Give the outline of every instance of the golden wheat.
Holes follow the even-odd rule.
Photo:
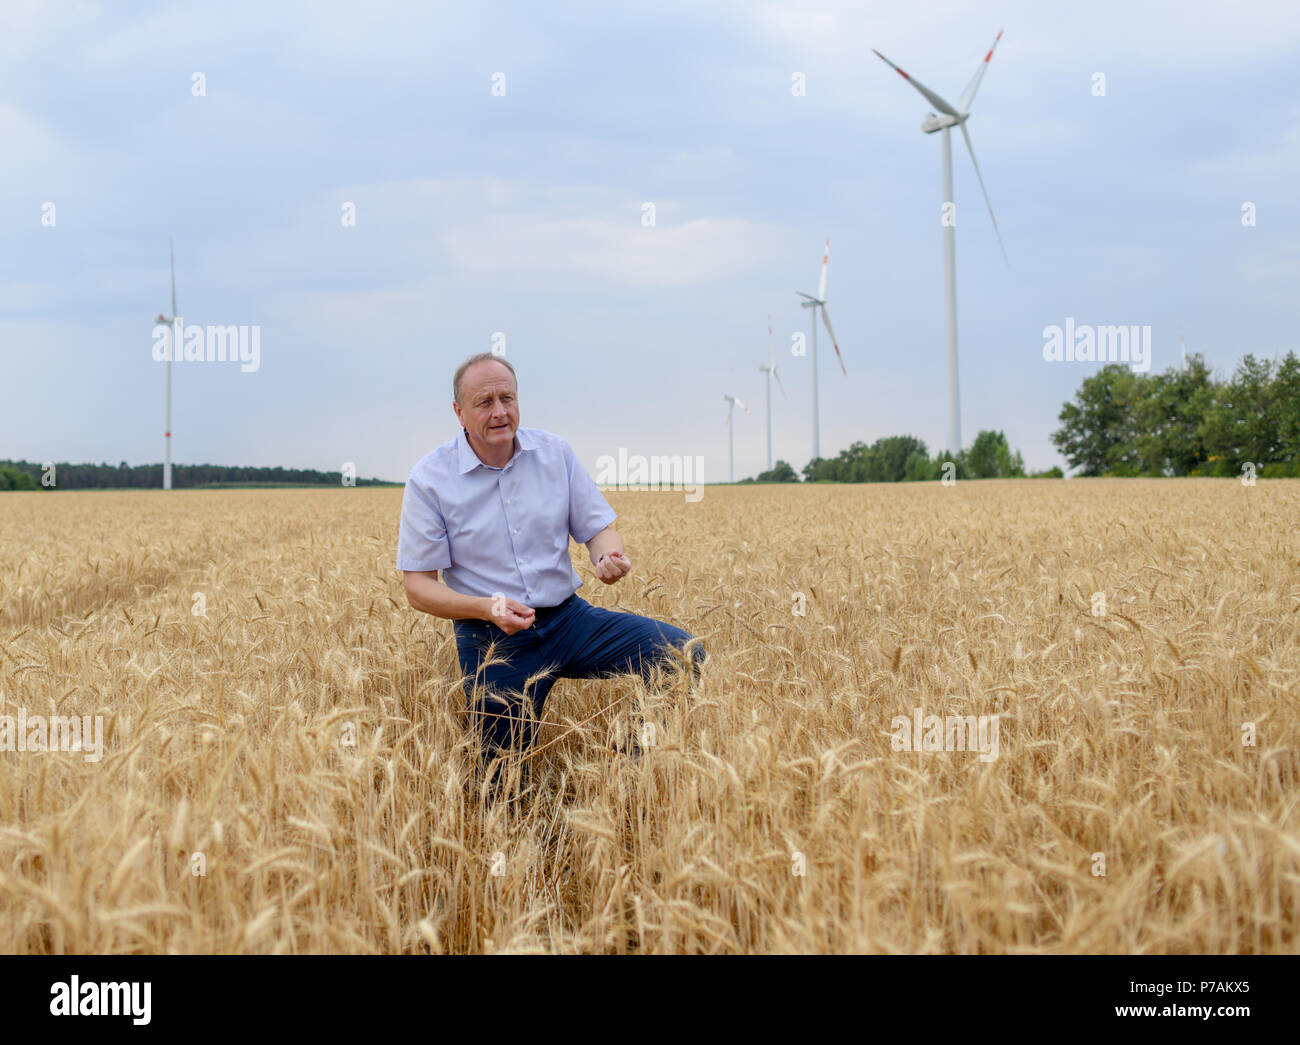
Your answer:
[[[467,788],[470,760],[452,626],[409,609],[393,566],[401,490],[29,493],[0,498],[0,714],[104,716],[105,752],[96,763],[83,751],[0,751],[0,950],[7,952],[1294,952],[1300,893],[1300,550],[1300,481],[970,482],[833,488],[710,488],[699,504],[670,493],[610,493],[635,570],[618,586],[600,585],[579,546],[573,552],[589,601],[670,620],[703,638],[711,658],[694,692],[674,674],[647,692],[638,679],[559,682],[551,694],[525,803],[484,807]],[[965,751],[895,751],[892,721],[921,714],[999,717],[998,758]],[[655,737],[638,763],[608,752],[639,702]]]

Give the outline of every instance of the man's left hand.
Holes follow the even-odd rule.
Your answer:
[[[631,560],[622,552],[607,552],[601,556],[595,565],[596,575],[603,582],[607,584],[615,583],[631,571]]]

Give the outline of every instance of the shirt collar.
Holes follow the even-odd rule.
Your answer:
[[[480,466],[486,467],[469,444],[466,430],[462,427],[461,431],[457,438],[458,460],[458,466],[459,474],[465,474]],[[530,429],[520,426],[516,431],[515,437],[518,448],[507,463],[507,465],[523,452],[535,450],[538,445],[532,434]]]

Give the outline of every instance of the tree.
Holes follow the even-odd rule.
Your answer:
[[[1283,359],[1275,372],[1274,384],[1278,403],[1275,414],[1277,424],[1280,459],[1294,463],[1300,463],[1300,360],[1292,350]]]
[[[1024,475],[1023,461],[1019,452],[1012,452],[1003,431],[981,430],[966,455],[967,468],[973,478],[996,478],[1019,477]]]
[[[33,476],[8,464],[0,464],[0,491],[35,490],[39,488]]]
[[[878,481],[900,482],[907,477],[908,461],[916,454],[927,455],[927,445],[917,437],[905,435],[886,437],[878,440],[873,444],[872,451],[879,477]]]
[[[1142,384],[1144,393],[1136,402],[1134,443],[1141,473],[1148,475],[1186,475],[1207,463],[1209,455],[1203,433],[1207,413],[1214,401],[1215,391],[1210,372],[1200,354],[1188,357],[1186,368],[1171,369],[1162,374],[1149,376]]]
[[[1050,438],[1074,468],[1082,468],[1082,475],[1097,476],[1112,472],[1119,474],[1137,474],[1140,462],[1134,442],[1138,432],[1135,425],[1136,407],[1143,375],[1135,374],[1126,364],[1117,363],[1106,366],[1084,380],[1072,403],[1065,404],[1058,416],[1062,426]]]
[[[1221,387],[1207,410],[1202,426],[1207,450],[1219,462],[1214,470],[1218,474],[1237,474],[1245,462],[1259,465],[1295,458],[1296,395],[1300,388],[1300,366],[1291,352],[1275,369],[1272,360],[1258,360],[1249,353],[1241,361],[1230,382]]]
[[[923,448],[910,454],[905,463],[903,479],[907,481],[923,481],[930,480],[936,477],[928,455]]]
[[[783,460],[778,460],[771,470],[762,472],[756,477],[756,482],[798,482],[798,476],[791,465]]]
[[[952,463],[951,478],[959,480],[972,478],[967,464],[965,451],[954,453],[948,450],[943,450],[937,454],[932,463],[932,478],[940,480],[947,478],[946,464]]]

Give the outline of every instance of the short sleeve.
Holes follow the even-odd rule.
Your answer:
[[[445,569],[452,566],[445,522],[433,491],[423,485],[412,474],[405,485],[396,568],[403,571],[424,572]]]
[[[569,532],[575,541],[583,545],[616,520],[617,516],[569,444],[564,441],[564,455],[568,474],[569,496]]]

